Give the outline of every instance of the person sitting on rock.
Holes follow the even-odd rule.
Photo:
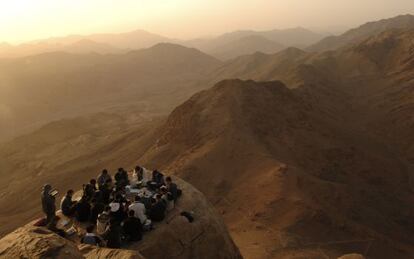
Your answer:
[[[95,226],[91,225],[86,228],[86,234],[82,237],[81,242],[82,243],[97,246],[102,246],[103,242],[97,235],[93,233],[94,227]]]
[[[116,174],[115,175],[115,183],[116,187],[125,186],[129,184],[128,174],[127,173],[123,168],[119,168]]]
[[[148,185],[150,189],[155,190],[159,188],[163,185],[165,185],[164,180],[164,175],[160,172],[158,170],[154,170],[152,173],[152,180],[146,184]]]
[[[87,197],[83,196],[80,201],[76,204],[75,215],[76,219],[80,222],[85,222],[89,220],[90,216],[91,207],[87,199]]]
[[[102,236],[107,243],[107,247],[110,248],[114,248],[116,249],[121,248],[121,232],[122,230],[120,224],[117,220],[111,218],[110,223],[108,228]]]
[[[137,165],[134,171],[134,172],[137,176],[137,180],[140,181],[142,181],[144,178],[144,171],[142,167],[138,166]]]
[[[111,218],[115,220],[119,223],[120,223],[126,218],[126,214],[124,206],[122,202],[123,197],[121,196],[123,195],[118,194],[117,196],[116,194],[115,200],[110,203],[109,205],[111,208],[111,213],[110,211]]]
[[[109,204],[113,186],[112,179],[107,179],[106,182],[100,189],[102,196],[102,202],[105,204]]]
[[[107,180],[111,179],[112,181],[112,177],[111,177],[106,169],[104,169],[101,174],[97,177],[97,181],[98,187],[100,190],[101,188],[107,181]]]
[[[68,190],[61,202],[61,206],[62,214],[69,217],[73,216],[75,212],[75,207],[77,202],[72,200],[72,199],[74,192],[73,190]]]
[[[95,224],[97,220],[99,214],[100,214],[104,211],[105,205],[100,201],[94,198],[91,203],[92,203],[92,205],[90,215],[90,219],[89,219],[91,223]]]
[[[48,184],[45,184],[42,191],[41,196],[42,209],[43,211],[46,216],[46,225],[50,224],[55,218],[56,207],[55,202],[55,196],[51,194],[52,188],[52,186]]]
[[[163,200],[166,206],[166,210],[168,211],[172,211],[170,210],[174,209],[174,201],[172,196],[171,193],[169,193],[166,186],[161,186],[160,191],[162,202]]]
[[[82,195],[86,196],[87,200],[91,200],[94,196],[96,191],[96,181],[95,179],[91,179],[89,183],[85,185],[84,186],[84,194]]]
[[[134,216],[136,214],[132,210],[128,212],[128,218],[125,219],[122,224],[123,232],[126,238],[126,240],[131,241],[138,241],[142,239],[142,232],[143,230],[142,225],[140,220]]]
[[[137,196],[136,196],[133,203],[128,207],[129,210],[134,212],[134,217],[138,218],[143,226],[144,230],[149,230],[151,227],[151,221],[147,218],[145,205],[144,204],[142,201],[141,197]]]
[[[110,206],[106,206],[104,210],[101,214],[99,214],[96,222],[97,232],[100,235],[104,234],[108,227],[110,222],[110,214],[111,208]]]
[[[160,194],[157,194],[155,199],[151,207],[149,214],[150,219],[155,222],[159,222],[163,220],[164,220],[165,216],[166,205],[164,201],[162,199]]]
[[[172,201],[173,199],[175,203],[177,201],[178,197],[180,197],[182,192],[172,180],[170,176],[166,177],[166,185],[168,193],[172,194],[171,195]]]
[[[143,177],[143,171],[142,167],[138,166],[136,166],[133,172],[132,177],[130,181],[130,185],[133,187],[135,187],[139,185],[142,185]]]

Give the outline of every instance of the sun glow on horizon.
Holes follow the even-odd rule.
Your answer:
[[[117,1],[101,0],[61,0],[57,1],[45,0],[16,0],[10,1],[0,0],[0,42],[19,43],[38,39],[75,34],[86,34],[106,32],[123,32],[137,29],[141,29],[175,38],[192,38],[207,35],[217,34],[233,30],[244,29],[261,29],[284,28],[300,26],[309,27],[347,26],[351,27],[366,21],[389,17],[400,14],[414,12],[414,1],[408,0],[368,0],[364,1],[356,0],[316,0],[312,1],[298,0],[236,0],[121,0]]]

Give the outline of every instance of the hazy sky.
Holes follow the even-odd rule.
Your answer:
[[[167,36],[178,38],[188,38],[216,34],[239,29],[261,29],[284,28],[300,26],[308,28],[320,28],[324,29],[339,26],[353,27],[367,21],[390,17],[400,14],[414,13],[414,0],[111,0],[0,0],[0,42],[5,41],[13,43],[54,36],[61,36],[69,34],[85,34],[99,32],[122,32],[137,29],[142,29]]]

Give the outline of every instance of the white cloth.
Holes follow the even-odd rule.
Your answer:
[[[117,212],[120,208],[120,203],[116,202],[111,202],[109,205],[111,209],[111,212]]]
[[[146,220],[147,222],[147,217],[145,213],[146,211],[145,205],[143,203],[139,202],[134,202],[129,206],[129,210],[135,211],[134,212],[134,216],[140,220],[141,224],[145,224]]]

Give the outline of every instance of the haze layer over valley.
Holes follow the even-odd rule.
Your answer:
[[[103,167],[113,171],[120,166],[134,167],[137,163],[149,168],[157,168],[181,177],[202,191],[222,215],[236,244],[245,258],[334,258],[347,253],[360,253],[369,258],[410,258],[414,252],[413,204],[414,200],[413,91],[412,79],[414,75],[414,19],[410,14],[363,25],[338,36],[322,39],[307,30],[293,29],[301,40],[289,40],[288,31],[238,32],[223,35],[214,39],[157,44],[141,50],[98,53],[78,53],[54,52],[0,60],[0,136],[4,141],[0,145],[0,207],[9,209],[0,212],[0,233],[4,234],[41,215],[37,197],[41,184],[49,181],[60,190],[72,188],[96,176]],[[26,207],[14,201],[18,196]]]

